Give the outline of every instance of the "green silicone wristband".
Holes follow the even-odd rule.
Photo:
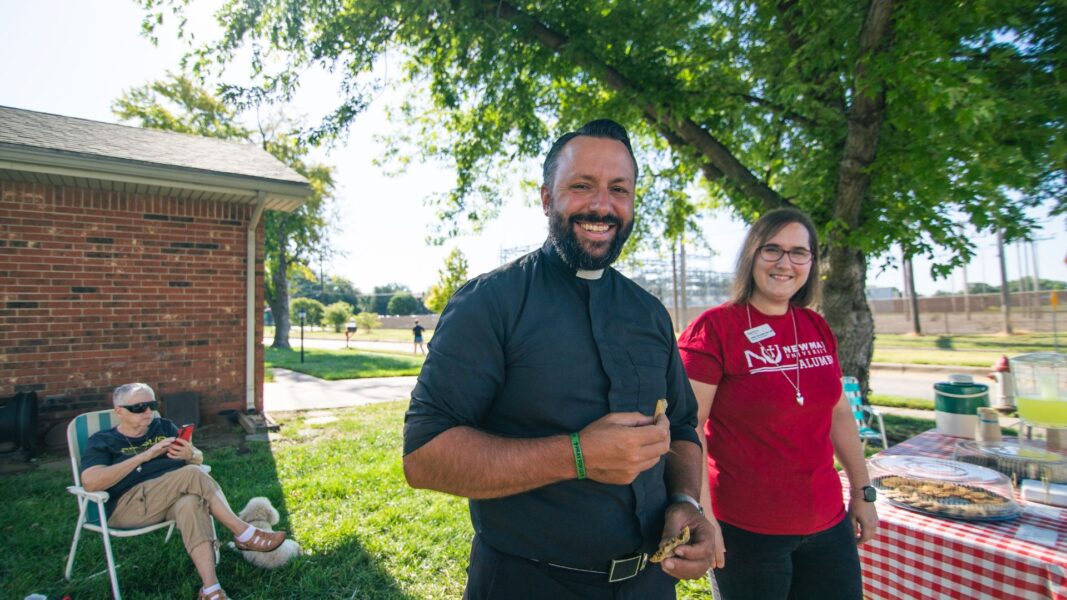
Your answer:
[[[583,455],[580,443],[579,434],[576,432],[571,433],[571,442],[576,468],[578,481],[586,479],[586,472]]]

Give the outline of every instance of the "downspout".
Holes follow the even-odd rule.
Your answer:
[[[246,241],[247,245],[246,254],[246,352],[246,410],[252,413],[255,409],[256,388],[255,390],[256,330],[257,310],[255,304],[256,293],[255,278],[256,250],[256,231],[261,217],[264,211],[267,198],[266,192],[260,190],[257,194],[257,201],[249,223]]]

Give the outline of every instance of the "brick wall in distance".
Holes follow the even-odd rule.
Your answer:
[[[153,386],[159,396],[180,391],[198,391],[202,418],[210,422],[220,410],[245,408],[245,238],[251,207],[227,203],[185,200],[83,189],[0,182],[0,397],[31,389],[41,398],[39,428],[42,432],[83,412],[110,406],[110,391],[121,384],[140,380]],[[257,230],[256,306],[262,306],[263,272],[263,224]],[[258,346],[255,372],[258,408],[262,406],[262,346]],[[262,311],[256,310],[257,340],[262,338]]]

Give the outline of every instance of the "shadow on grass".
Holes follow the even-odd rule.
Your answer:
[[[295,506],[287,506],[286,498],[293,502],[283,478],[289,466],[275,461],[293,448],[280,449],[264,442],[245,442],[242,429],[236,428],[230,434],[231,444],[213,448],[204,445],[206,461],[237,513],[252,496],[266,496],[282,515],[276,529],[285,529],[308,553],[282,568],[271,572],[251,565],[238,553],[222,546],[218,577],[233,598],[352,598],[415,599],[403,591],[391,574],[365,549],[358,534],[336,530],[328,543],[322,542],[321,530],[337,526],[335,517],[308,510],[297,497]],[[27,472],[0,476],[0,486],[9,491],[5,509],[0,512],[0,530],[6,537],[5,551],[0,554],[0,598],[21,598],[35,592],[51,597],[110,598],[110,586],[100,534],[83,531],[71,581],[63,580],[63,571],[77,517],[76,499],[64,490],[71,481],[69,462],[64,455],[43,458],[39,467]],[[134,538],[112,539],[122,593],[127,598],[167,599],[196,597],[200,581],[177,533],[164,545],[165,529]],[[233,535],[219,526],[219,541],[224,545]],[[344,492],[355,493],[355,484]]]
[[[947,350],[954,350],[953,338],[946,336],[939,336],[935,342],[935,346],[940,349]]]

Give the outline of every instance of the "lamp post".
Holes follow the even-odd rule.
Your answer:
[[[306,315],[306,311],[300,311],[299,313],[301,333],[300,337],[301,339],[301,347],[300,362],[304,364],[304,327]]]

